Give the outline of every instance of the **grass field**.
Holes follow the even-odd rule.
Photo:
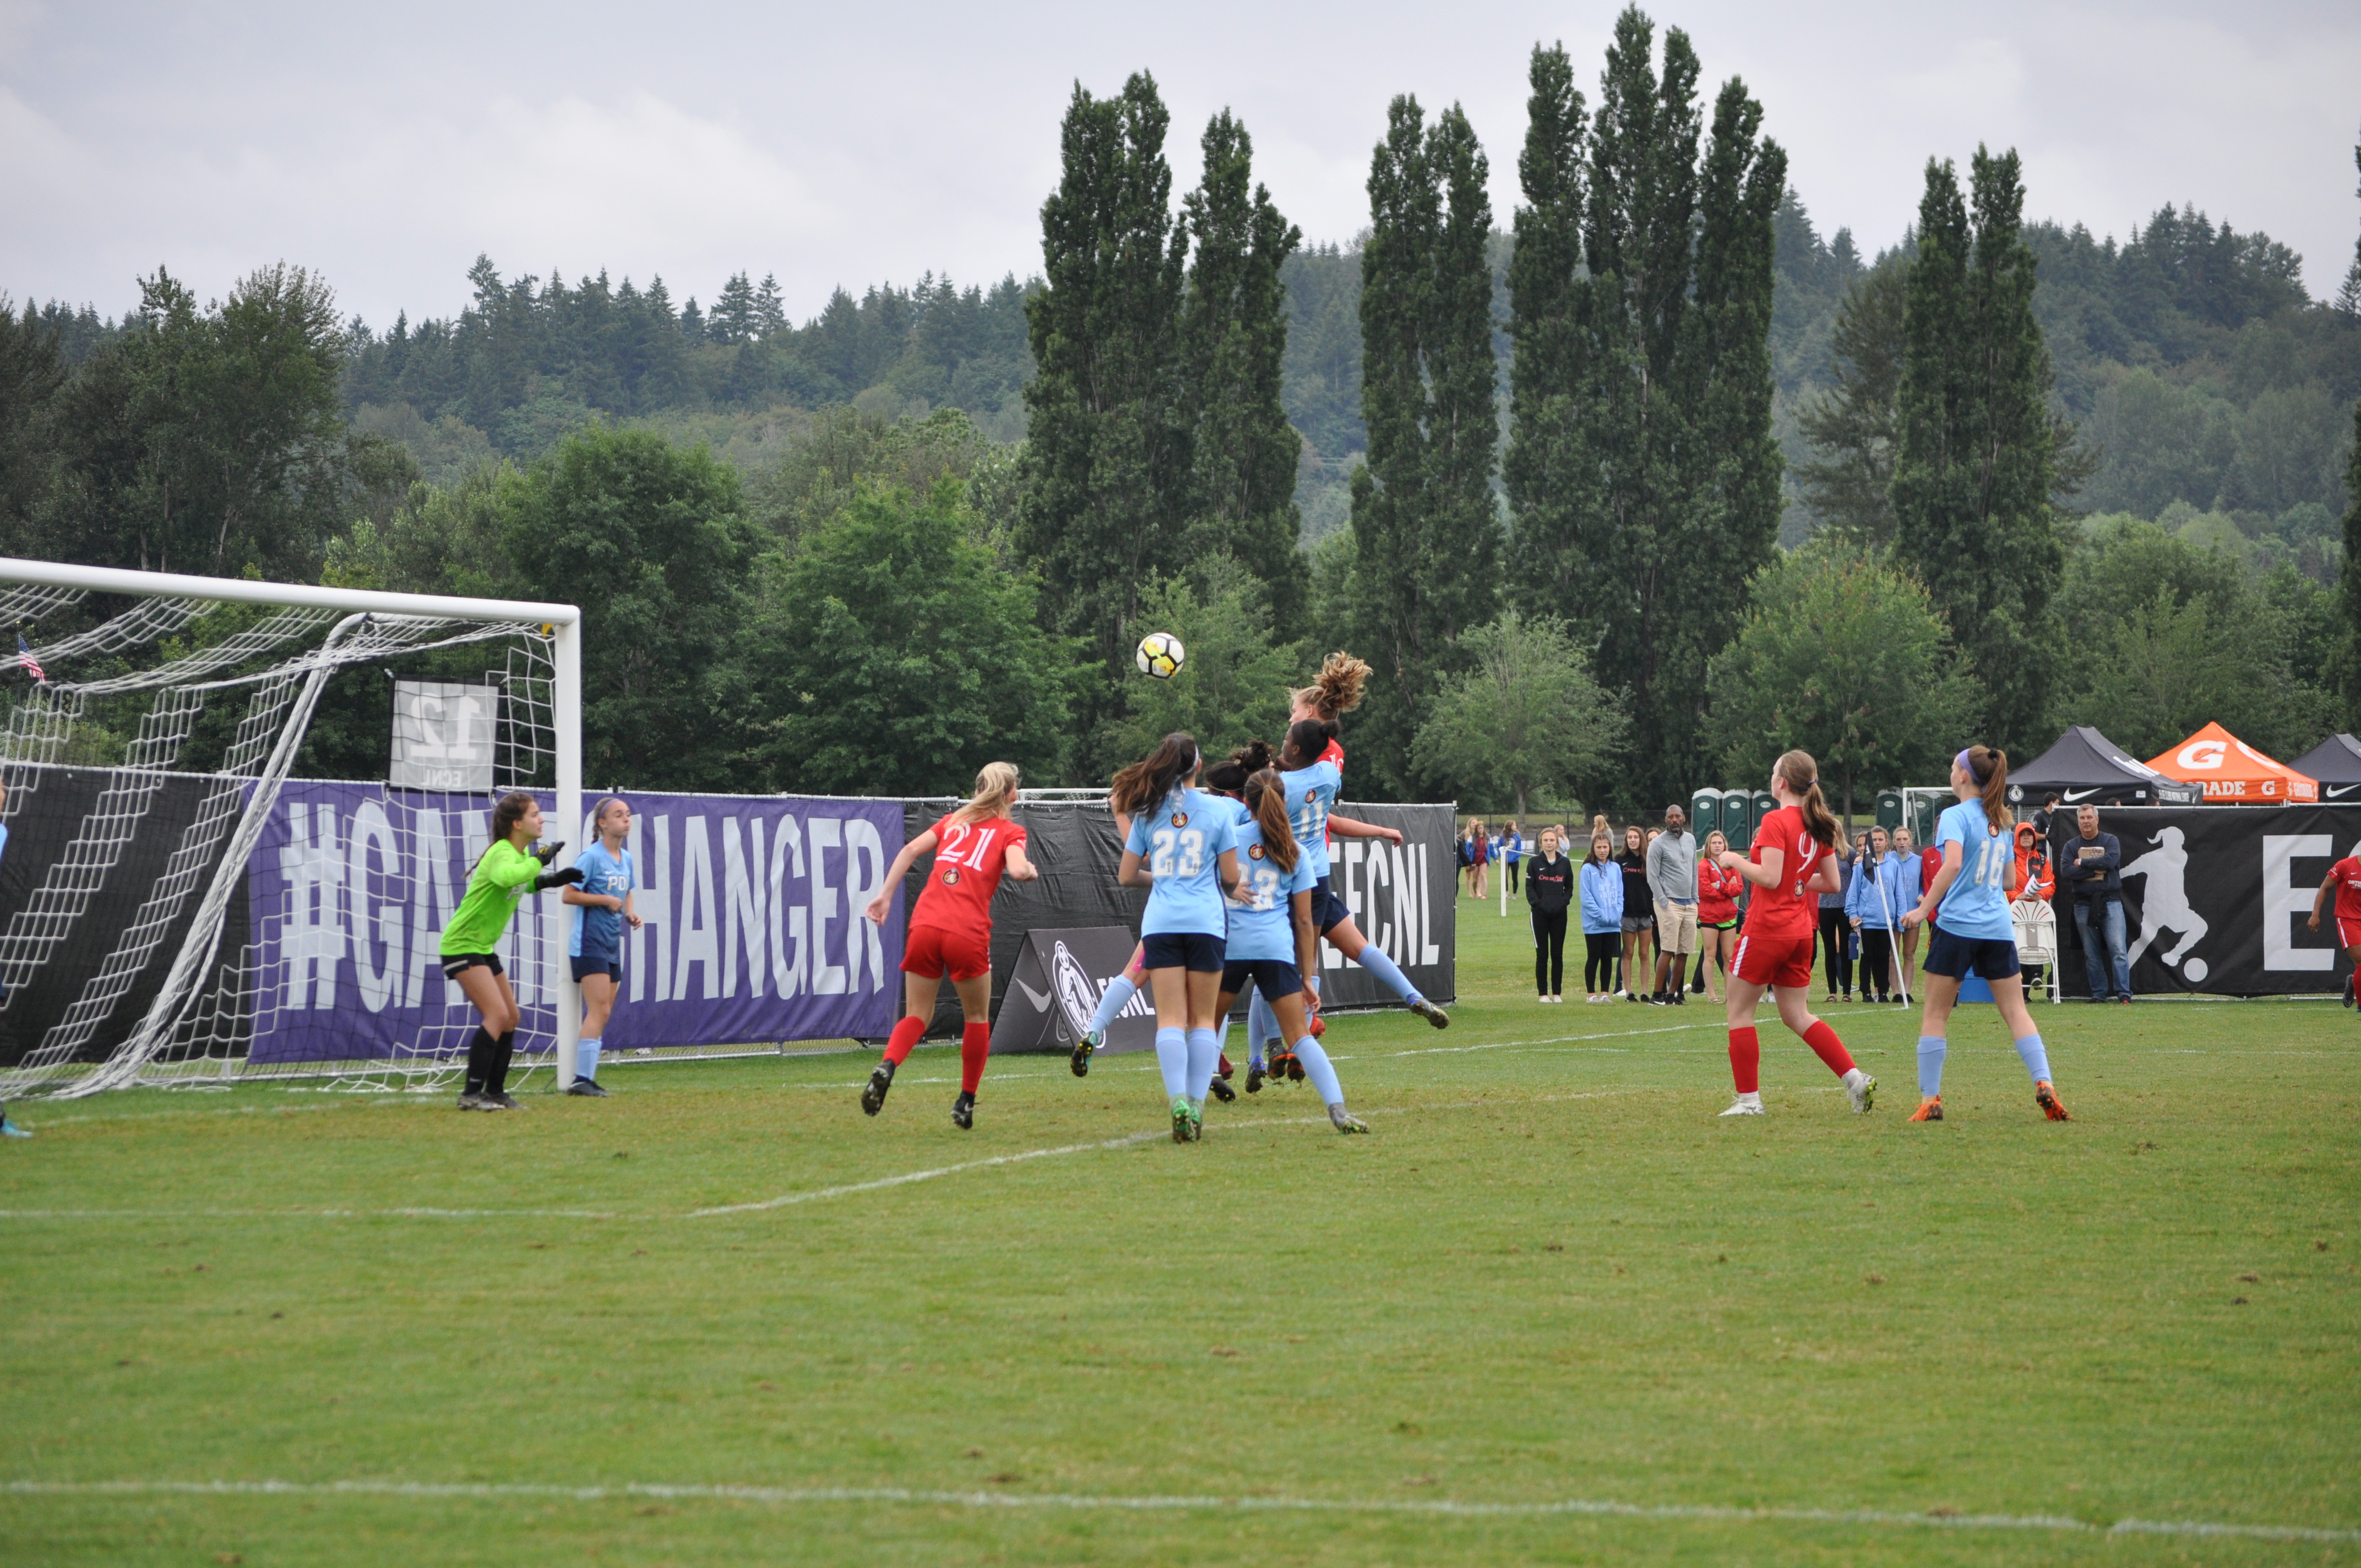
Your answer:
[[[1327,1038],[1371,1138],[1338,1138],[1301,1086],[1212,1109],[1202,1145],[1171,1146],[1151,1063],[1104,1058],[1083,1083],[1051,1058],[997,1062],[971,1135],[948,1124],[956,1053],[922,1050],[873,1123],[854,1103],[870,1058],[854,1054],[611,1070],[606,1102],[533,1096],[529,1114],[460,1116],[445,1102],[256,1088],[24,1107],[38,1139],[0,1148],[0,1563],[2361,1563],[2360,1025],[2332,1003],[2175,1003],[2042,1012],[2070,1124],[2046,1124],[1989,1008],[1961,1012],[1942,1126],[1912,1126],[1914,1014],[1828,1009],[1883,1093],[1862,1120],[1808,1051],[1765,1018],[1765,1119],[1719,1122],[1729,1087],[1719,1010],[1533,1004],[1523,925],[1462,904],[1461,1002],[1444,1035],[1403,1015],[1339,1020]]]

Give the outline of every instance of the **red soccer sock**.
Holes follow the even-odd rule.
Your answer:
[[[1752,1025],[1729,1029],[1729,1052],[1736,1091],[1742,1094],[1759,1091],[1759,1069],[1760,1048],[1757,1031]]]
[[[1840,1077],[1855,1069],[1854,1060],[1832,1027],[1821,1019],[1802,1036],[1803,1039],[1833,1072]]]
[[[1225,1080],[1233,1075],[1234,1069],[1225,1054],[1219,1054],[1216,1075]]]
[[[914,1014],[906,1016],[897,1022],[893,1030],[884,1054],[884,1059],[897,1067],[905,1061],[922,1037],[928,1019]]]
[[[989,1054],[990,1026],[987,1023],[969,1023],[964,1025],[961,1041],[961,1091],[972,1095],[978,1091]]]

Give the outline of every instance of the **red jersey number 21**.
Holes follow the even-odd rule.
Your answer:
[[[954,824],[949,828],[947,840],[939,851],[939,858],[948,863],[981,870],[985,869],[985,860],[995,836],[989,828],[978,833],[971,824]],[[975,841],[971,848],[967,842],[971,838]]]

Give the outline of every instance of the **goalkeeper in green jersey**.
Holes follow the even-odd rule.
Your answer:
[[[580,869],[548,870],[563,841],[532,850],[544,827],[541,806],[530,793],[513,792],[501,797],[493,810],[491,840],[471,871],[466,894],[441,938],[440,951],[445,977],[456,982],[482,1019],[468,1042],[467,1078],[458,1103],[462,1110],[499,1111],[523,1108],[504,1089],[522,1013],[495,948],[526,894],[584,881]]]

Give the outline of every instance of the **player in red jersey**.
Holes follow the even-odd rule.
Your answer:
[[[954,1102],[950,1118],[962,1131],[972,1127],[973,1105],[989,1051],[991,901],[1004,874],[1023,883],[1039,874],[1024,851],[1027,832],[1007,815],[1018,787],[1018,770],[1008,762],[994,762],[978,773],[972,799],[903,847],[865,912],[873,924],[884,925],[892,897],[918,857],[933,850],[937,858],[910,917],[902,968],[906,977],[906,1008],[860,1101],[866,1113],[880,1112],[897,1069],[922,1037],[932,1016],[941,981],[948,974],[959,996],[965,1020],[961,1042],[961,1089]]]
[[[2361,846],[2356,846],[2356,851],[2334,863],[2319,889],[2308,924],[2310,930],[2320,931],[2332,890],[2334,894],[2334,918],[2337,944],[2351,964],[2361,970]],[[2346,1007],[2356,1006],[2356,971],[2349,970],[2341,994]]]
[[[1873,1102],[1875,1080],[1858,1067],[1833,1029],[1806,1010],[1820,894],[1839,892],[1843,883],[1834,848],[1839,830],[1821,796],[1814,758],[1800,751],[1788,751],[1774,763],[1770,788],[1780,806],[1763,819],[1747,856],[1727,850],[1718,858],[1722,869],[1736,872],[1754,886],[1728,987],[1729,1049],[1738,1098],[1723,1116],[1763,1114],[1759,1088],[1759,1040],[1753,1019],[1764,989],[1774,990],[1781,1019],[1841,1079],[1855,1113],[1867,1113]]]

